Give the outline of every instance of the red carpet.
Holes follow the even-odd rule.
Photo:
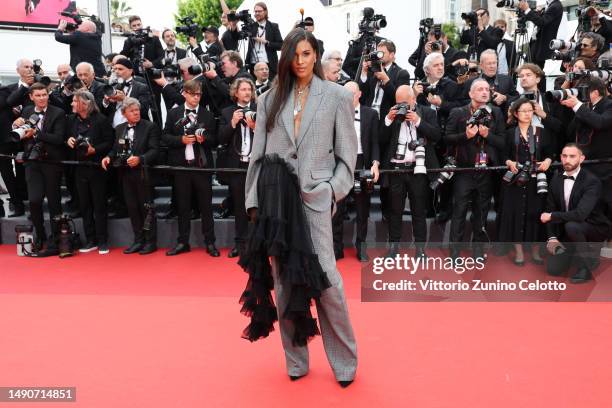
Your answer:
[[[360,267],[350,251],[338,265],[343,274],[358,343],[360,361],[356,383],[344,390],[335,383],[319,338],[311,343],[311,374],[294,383],[287,378],[278,331],[269,338],[252,344],[239,337],[248,320],[239,313],[238,298],[247,276],[223,253],[221,258],[212,259],[201,249],[173,258],[166,258],[162,250],[151,256],[123,255],[116,249],[109,255],[87,254],[68,259],[29,259],[16,257],[14,246],[0,246],[0,325],[0,386],[77,386],[77,403],[53,403],[53,407],[109,408],[114,407],[163,408],[220,407],[553,407],[608,407],[612,405],[610,368],[612,364],[612,304],[604,303],[360,303]],[[0,406],[39,407],[40,403],[0,404]]]

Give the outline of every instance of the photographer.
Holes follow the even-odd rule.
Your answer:
[[[592,242],[603,242],[609,234],[611,227],[610,219],[606,215],[601,200],[603,190],[600,180],[585,168],[580,167],[586,156],[580,147],[573,143],[568,143],[562,151],[561,162],[565,171],[561,174],[557,173],[551,181],[547,198],[546,211],[541,214],[540,219],[546,226],[548,239],[547,244],[547,249],[550,255],[547,264],[547,273],[554,276],[563,275],[573,263],[578,263],[578,268],[569,280],[573,283],[583,283],[592,279],[592,272],[599,264],[599,248],[594,254],[590,255],[587,246]]]
[[[221,54],[220,62],[223,79],[218,75],[215,69],[210,69],[203,74],[203,95],[200,104],[205,106],[209,106],[211,111],[217,117],[221,114],[221,110],[231,104],[230,91],[230,86],[233,81],[238,78],[246,78],[252,81],[253,79],[243,66],[243,61],[238,52],[234,51],[226,51]]]
[[[419,46],[409,58],[409,63],[415,67],[415,77],[422,78],[426,75],[423,67],[425,58],[433,52],[437,52],[442,54],[444,59],[444,68],[449,78],[456,82],[456,73],[453,64],[456,60],[468,58],[467,54],[463,51],[458,50],[449,45],[447,34],[437,27],[433,27],[428,33],[426,42],[420,41]]]
[[[102,112],[111,120],[114,128],[126,121],[123,112],[122,106],[125,99],[129,97],[137,99],[141,110],[141,117],[148,118],[150,95],[149,90],[147,86],[135,80],[133,76],[133,70],[134,66],[130,60],[125,58],[119,58],[114,62],[113,71],[118,81],[114,86],[114,91],[109,90],[109,94],[105,94],[103,100],[101,108]]]
[[[416,104],[416,97],[412,88],[406,84],[397,88],[395,98],[398,105],[392,107],[384,119],[385,129],[383,133],[388,132],[389,136],[388,148],[383,159],[383,166],[388,169],[405,170],[413,169],[413,173],[391,174],[383,180],[383,184],[388,184],[390,194],[389,241],[392,245],[389,256],[393,257],[397,253],[401,239],[402,223],[402,217],[405,205],[406,195],[408,195],[412,217],[412,227],[416,250],[416,257],[426,257],[424,249],[427,239],[427,228],[426,224],[427,204],[430,197],[426,167],[433,168],[439,167],[434,148],[441,137],[441,131],[434,113],[429,109]]]
[[[73,73],[73,71],[70,65],[68,64],[63,63],[63,64],[58,65],[57,70],[58,79],[63,82],[63,81]]]
[[[575,112],[575,116],[568,128],[568,141],[575,142],[585,155],[591,159],[603,159],[612,157],[612,100],[606,96],[606,85],[600,78],[589,77],[583,80],[582,84],[588,87],[588,101],[582,102],[574,95],[568,97],[560,102],[563,106],[570,108]],[[612,164],[589,165],[589,170],[600,179],[602,186],[602,198],[606,206],[606,214],[612,221]]]
[[[471,59],[474,55],[479,61],[482,52],[488,49],[495,50],[502,39],[504,33],[499,28],[495,28],[489,25],[490,17],[488,10],[484,8],[480,8],[472,12],[462,14],[462,18],[468,23],[468,28],[462,31],[460,39],[461,44],[469,45],[468,54]]]
[[[591,31],[602,36],[605,40],[605,44],[608,44],[612,42],[612,21],[605,16],[601,11],[593,7],[592,9],[591,24]]]
[[[303,23],[298,24],[297,26],[303,26],[304,29],[314,34],[314,19],[311,17],[308,17],[304,18]],[[325,52],[324,45],[323,41],[321,39],[317,38],[318,50],[318,55],[323,56]]]
[[[527,63],[517,68],[518,78],[524,93],[523,96],[527,96],[534,103],[533,107],[534,111],[531,117],[533,126],[543,129],[543,137],[547,139],[551,147],[553,160],[558,158],[558,154],[565,142],[564,134],[571,116],[567,114],[567,109],[549,101],[539,90],[539,83],[545,80],[545,74],[539,66],[531,63]]]
[[[153,61],[153,66],[156,68],[162,68],[167,65],[176,65],[178,61],[186,57],[187,51],[184,49],[176,46],[176,35],[173,30],[169,29],[165,29],[162,33],[162,39],[166,46],[161,57]]]
[[[33,64],[31,60],[25,59],[21,59],[17,62],[16,71],[19,76],[18,82],[0,88],[0,151],[4,154],[16,154],[22,149],[22,145],[14,140],[9,136],[12,126],[12,124],[16,117],[21,115],[23,105],[31,105],[32,101],[28,97],[28,92],[29,88],[34,82]],[[0,172],[10,196],[10,201],[13,206],[13,212],[8,214],[9,218],[24,216],[25,212],[25,207],[23,201],[27,199],[27,195],[25,175],[23,164],[7,160],[0,160]],[[13,172],[13,164],[14,162],[15,172]]]
[[[248,169],[253,142],[255,119],[253,115],[257,111],[255,87],[251,80],[244,78],[238,78],[231,85],[230,94],[234,104],[223,109],[220,124],[220,143],[225,145],[226,156],[223,163],[218,163],[219,167]],[[248,217],[244,206],[246,174],[229,174],[217,174],[227,181],[235,216],[235,247],[228,253],[230,258],[237,257],[244,249],[244,244],[246,240],[248,227]],[[250,112],[245,114],[245,110]]]
[[[66,32],[67,20],[61,20],[55,33],[55,41],[70,45],[70,65],[74,70],[78,64],[82,62],[88,62],[93,66],[97,76],[102,77],[105,75],[105,71],[103,61],[101,33],[97,32],[97,28],[94,22],[86,20],[82,22],[74,32],[70,33]]]
[[[488,82],[482,78],[477,78],[471,84],[469,94],[471,101],[468,105],[453,109],[449,116],[444,140],[450,148],[454,150],[457,167],[464,168],[483,168],[490,165],[497,165],[499,161],[498,149],[503,149],[505,143],[504,139],[505,127],[503,116],[498,107],[486,105],[489,101],[491,91]],[[476,244],[488,241],[486,230],[488,212],[493,190],[493,174],[488,171],[458,172],[453,178],[453,194],[454,202],[450,235],[451,257],[456,258],[460,256],[457,245],[463,241],[466,215],[471,202],[472,214],[471,218],[474,244],[473,249],[474,258],[484,257],[482,244]]]
[[[558,30],[563,14],[563,6],[560,0],[549,0],[543,12],[541,11],[530,10],[528,1],[522,0],[518,2],[518,9],[524,13],[524,18],[534,24],[536,28],[530,42],[531,57],[532,61],[543,69],[546,60],[550,58],[553,52],[549,47],[550,41],[556,38]]]
[[[126,35],[128,37],[124,42],[122,50],[120,54],[125,56],[135,65],[140,58],[140,53],[141,45],[144,45],[144,57],[143,66],[145,69],[153,67],[153,62],[163,57],[163,49],[159,38],[151,34],[149,28],[144,28],[140,17],[134,15],[129,18],[129,25],[132,32]]]
[[[257,96],[261,95],[261,94],[269,89],[271,84],[269,77],[269,69],[266,63],[260,62],[255,65],[254,70],[254,74],[256,79],[255,84]]]
[[[525,262],[523,244],[544,242],[544,232],[539,219],[543,210],[548,187],[546,174],[553,159],[553,152],[549,135],[543,132],[543,128],[532,125],[536,103],[522,96],[514,102],[510,108],[511,126],[506,133],[505,147],[502,153],[501,161],[507,166],[508,170],[503,179],[501,204],[497,222],[498,232],[498,241],[514,243],[515,255],[513,263],[519,266],[523,266]],[[544,264],[540,255],[540,245],[531,245],[531,260],[537,264]]]
[[[498,64],[497,73],[500,74],[510,75],[512,76],[519,60],[516,50],[515,42],[510,39],[504,38],[507,30],[507,23],[504,19],[499,19],[494,22],[494,27],[500,29],[504,34],[496,49],[496,51],[498,58]]]
[[[235,10],[231,10],[227,13],[223,13],[221,20],[226,29],[221,38],[224,50],[232,50],[237,51],[239,47],[240,36],[237,23],[238,23],[238,19],[235,17],[236,13]],[[230,19],[230,15],[234,16],[234,18]]]
[[[100,113],[93,94],[85,89],[78,90],[72,99],[73,114],[69,115],[67,121],[66,142],[70,149],[74,149],[77,160],[92,163],[99,163],[108,153],[112,147],[114,140],[113,130],[108,120]],[[87,243],[81,248],[79,252],[88,252],[98,249],[100,254],[108,253],[107,215],[106,174],[99,166],[76,166],[75,171],[76,184]]]
[[[357,260],[364,262],[370,260],[364,247],[367,237],[368,221],[370,213],[371,195],[375,184],[379,178],[380,155],[378,138],[379,130],[379,121],[377,113],[372,109],[366,106],[360,105],[361,92],[357,83],[350,81],[343,86],[353,93],[353,105],[355,109],[354,127],[356,132],[358,145],[357,153],[355,185],[349,194],[354,198],[356,210],[356,239],[355,244]],[[344,221],[347,211],[347,198],[337,202],[337,210],[332,219],[334,250],[337,260],[344,257],[343,249]]]
[[[217,146],[216,133],[216,125],[213,115],[199,104],[203,92],[200,83],[195,80],[189,80],[184,83],[182,92],[185,103],[169,111],[162,138],[169,148],[168,157],[169,164],[173,166],[201,168],[214,168],[212,149]],[[218,257],[219,253],[215,245],[214,221],[212,211],[212,197],[211,174],[199,172],[178,172],[173,176],[179,227],[179,236],[177,245],[172,249],[166,252],[167,257],[190,251],[189,237],[190,233],[192,198],[197,198],[201,216],[201,224],[207,251],[212,257]]]
[[[134,243],[122,252],[126,254],[132,254],[137,252],[144,255],[156,252],[156,219],[153,204],[153,190],[148,177],[148,173],[142,166],[153,165],[157,157],[160,134],[159,128],[152,122],[142,119],[140,102],[136,98],[126,97],[121,106],[122,113],[126,121],[115,128],[115,142],[107,156],[102,159],[101,164],[104,170],[108,170],[110,165],[118,168],[134,236]]]
[[[580,42],[580,52],[579,56],[590,59],[594,65],[597,65],[598,58],[605,49],[606,44],[604,39],[601,35],[591,32],[586,32],[581,35]]]
[[[491,91],[490,102],[501,109],[504,118],[506,118],[508,109],[511,103],[519,97],[514,82],[510,76],[502,74],[497,74],[497,55],[494,50],[490,49],[482,52],[480,59],[480,66],[481,74],[479,78],[486,80],[488,83]],[[474,79],[468,81],[463,85],[464,93],[464,97],[467,97],[472,83]]]
[[[36,246],[38,250],[38,256],[48,256],[60,254],[57,247],[58,229],[53,219],[62,213],[60,188],[62,172],[62,166],[35,162],[36,158],[55,161],[64,160],[65,113],[62,109],[49,105],[49,96],[46,85],[35,83],[29,87],[29,96],[34,105],[25,106],[20,117],[14,121],[13,128],[22,127],[32,115],[38,115],[37,124],[24,132],[20,139],[24,149],[24,157],[32,159],[24,164],[31,218],[36,232]],[[43,211],[43,201],[46,196],[48,204],[52,230],[52,235],[48,242],[45,250],[41,250],[43,242],[47,240],[44,224]]]
[[[267,62],[270,72],[270,78],[273,79],[276,75],[278,63],[278,57],[277,52],[281,50],[283,39],[278,24],[268,21],[268,10],[266,4],[262,2],[259,2],[254,5],[254,13],[256,24],[252,24],[248,29],[251,34],[252,41],[249,41],[249,45],[246,58],[246,62],[253,66],[258,62]]]
[[[218,38],[219,32],[217,28],[213,26],[210,26],[204,29],[204,40],[203,45],[198,43],[195,37],[190,36],[189,39],[190,48],[193,54],[196,58],[200,59],[202,55],[206,54],[211,58],[219,58],[224,50],[223,46]]]

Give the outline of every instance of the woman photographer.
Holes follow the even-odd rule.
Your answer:
[[[107,118],[100,113],[93,94],[83,89],[76,92],[72,101],[73,114],[68,116],[67,127],[67,145],[76,152],[77,161],[99,163],[112,148],[114,140],[113,130]],[[109,252],[107,241],[106,172],[99,166],[86,165],[76,166],[75,176],[81,213],[83,217],[83,224],[87,241],[79,252],[89,252],[97,249],[101,255]]]
[[[575,88],[583,77],[586,71],[596,69],[591,59],[583,57],[578,57],[572,61],[570,65],[572,71],[566,73],[564,82],[561,85],[561,89],[566,89]]]
[[[534,103],[522,96],[512,104],[509,111],[509,121],[512,125],[506,133],[506,146],[502,157],[509,171],[503,177],[502,197],[498,223],[499,242],[514,242],[515,255],[513,263],[520,266],[524,265],[525,259],[522,243],[542,242],[544,238],[542,226],[539,220],[546,198],[543,185],[548,170],[552,161],[552,151],[549,138],[543,127],[532,126],[532,120],[534,113]],[[537,264],[542,264],[539,245],[531,246],[532,261]]]

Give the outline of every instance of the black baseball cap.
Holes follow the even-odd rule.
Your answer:
[[[217,37],[219,34],[219,29],[213,26],[209,26],[204,29],[204,32],[209,32],[214,33]]]

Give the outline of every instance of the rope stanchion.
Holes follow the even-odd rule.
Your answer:
[[[239,168],[205,168],[185,167],[162,165],[157,165],[153,166],[146,166],[148,170],[164,172],[180,172],[227,173],[244,174],[248,170]],[[486,167],[453,167],[426,169],[427,173],[432,173],[451,172],[455,173],[464,172],[474,172],[503,171],[507,170],[507,166],[490,166]],[[31,162],[55,165],[60,165],[98,167],[102,166],[98,163],[86,161],[65,160],[59,161],[22,159],[21,162]],[[380,169],[380,174],[402,174],[413,173],[415,169]],[[605,159],[600,159],[586,160],[581,164],[585,166],[612,163],[612,157]],[[0,154],[0,159],[9,160],[15,160],[16,156],[12,155]],[[562,167],[561,162],[553,162],[550,167],[553,168]]]

